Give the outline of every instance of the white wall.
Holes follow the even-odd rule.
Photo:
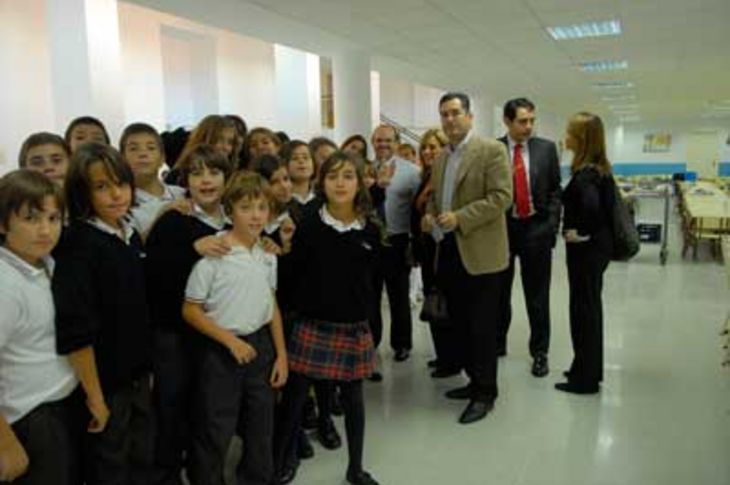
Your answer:
[[[153,15],[146,15],[144,9],[125,3],[118,3],[120,41],[122,58],[124,90],[124,107],[126,120],[130,122],[143,120],[161,130],[166,128],[165,123],[169,118],[176,127],[179,122],[192,116],[192,100],[184,97],[191,91],[190,82],[183,82],[180,76],[173,78],[182,84],[176,87],[172,82],[167,88],[175,93],[165,91],[164,71],[172,72],[174,64],[183,69],[190,56],[189,44],[180,39],[163,36],[159,18]],[[181,58],[178,63],[173,63],[175,51]],[[163,49],[168,54],[163,61]],[[166,112],[167,107],[171,108],[171,113]],[[178,101],[171,106],[172,100]],[[165,62],[173,64],[165,66]]]
[[[273,126],[276,122],[275,99],[276,94],[274,45],[260,40],[224,31],[217,31],[218,54],[219,106],[221,113],[237,114],[243,117],[250,128],[256,126]]]
[[[276,88],[275,104],[276,108],[276,129],[285,131],[293,139],[302,139],[307,140],[321,132],[321,113],[320,94],[319,57],[299,50],[279,45],[274,46]]]
[[[17,167],[17,156],[23,140],[29,134],[36,131],[56,131],[50,81],[50,63],[44,6],[41,0],[24,1],[10,0],[0,0],[0,71],[2,75],[2,89],[0,89],[0,174]]]
[[[126,84],[126,103],[128,119],[132,113],[137,118],[147,110],[154,116],[162,116],[163,125],[193,125],[208,113],[239,114],[252,126],[264,125],[272,126],[276,123],[275,100],[276,96],[274,48],[272,44],[124,2],[120,2],[119,7],[121,37],[124,41]],[[151,96],[144,81],[151,78],[152,92]],[[187,100],[181,99],[188,90],[193,96]],[[166,92],[168,84],[176,93]],[[128,39],[134,40],[127,46]]]

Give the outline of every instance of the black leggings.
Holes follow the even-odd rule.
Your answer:
[[[287,451],[295,444],[301,418],[302,411],[307,397],[309,387],[314,380],[299,373],[292,372],[289,376],[282,403],[283,416],[278,428],[275,446],[275,467],[280,472],[286,464],[287,458]],[[364,440],[365,414],[361,379],[356,381],[338,381],[337,383],[341,391],[342,402],[345,413],[345,424],[348,447],[349,461],[348,470],[357,471],[362,470],[362,460]]]

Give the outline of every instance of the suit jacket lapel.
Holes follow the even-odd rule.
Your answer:
[[[456,175],[455,186],[455,191],[461,183],[465,178],[469,168],[474,158],[473,143],[473,139],[468,142],[464,148],[462,155],[461,163],[459,167]]]
[[[534,191],[536,182],[538,178],[539,174],[539,169],[538,165],[540,158],[537,152],[535,144],[532,138],[528,140],[529,160],[530,164],[529,171],[530,188],[533,193]]]

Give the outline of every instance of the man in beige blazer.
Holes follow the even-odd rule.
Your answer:
[[[431,233],[439,243],[439,257],[436,280],[446,297],[448,311],[458,336],[457,342],[460,347],[455,353],[465,359],[462,363],[470,380],[467,386],[446,392],[447,398],[470,400],[459,419],[459,423],[466,424],[483,419],[493,407],[498,394],[497,380],[496,328],[501,288],[500,273],[508,267],[509,254],[505,213],[512,203],[512,180],[506,148],[496,140],[481,138],[472,133],[473,117],[468,96],[461,93],[447,93],[441,99],[439,105],[442,127],[450,142],[443,154],[433,163],[433,195],[422,223],[423,230]]]

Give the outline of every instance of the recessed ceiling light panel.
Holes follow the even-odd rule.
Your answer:
[[[634,87],[634,83],[627,81],[600,81],[602,82],[597,82],[593,84],[594,87],[600,89],[619,89],[630,88]]]
[[[564,26],[548,27],[547,30],[554,40],[568,40],[609,36],[616,36],[622,34],[622,29],[620,20],[614,20],[576,24]]]
[[[599,73],[628,69],[628,62],[625,60],[614,60],[612,61],[596,61],[579,63],[578,66],[581,71],[591,73]]]

